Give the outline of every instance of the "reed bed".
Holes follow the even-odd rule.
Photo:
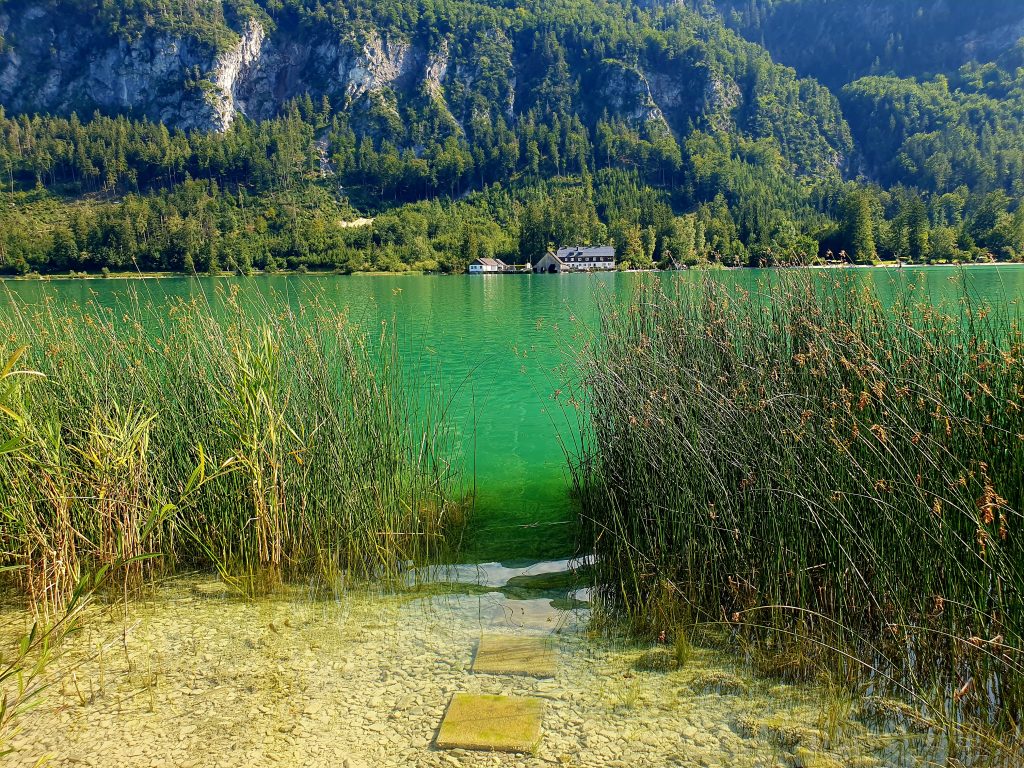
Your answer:
[[[236,289],[209,299],[201,297],[158,309],[133,298],[118,309],[53,300],[29,307],[8,295],[0,319],[0,361],[22,356],[6,380],[6,417],[0,419],[0,491],[0,545],[9,576],[41,612],[58,613],[85,574],[115,566],[126,589],[153,574],[182,568],[217,567],[228,581],[246,591],[282,578],[313,574],[331,579],[385,576],[443,551],[461,531],[466,505],[452,457],[454,444],[440,395],[425,396],[399,362],[393,334],[386,324],[370,333],[353,325],[345,314],[314,300],[292,310],[284,301],[243,301]]]
[[[898,290],[891,302],[853,278],[801,274],[776,276],[752,293],[710,277],[697,284],[647,282],[627,309],[606,301],[601,328],[578,354],[588,416],[582,451],[572,467],[589,549],[596,553],[595,582],[601,607],[653,637],[714,625],[764,671],[800,680],[823,675],[858,690],[865,711],[932,734],[952,764],[1019,764],[1024,688],[1020,651],[1024,616],[1024,553],[1020,514],[1024,482],[1024,337],[1014,311],[977,304],[966,294],[956,306],[937,307],[914,300],[914,290]]]

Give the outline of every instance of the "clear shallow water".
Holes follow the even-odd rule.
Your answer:
[[[403,362],[424,381],[434,381],[438,371],[452,397],[451,414],[459,431],[467,468],[475,477],[477,508],[472,532],[461,557],[470,562],[563,558],[572,554],[571,511],[567,497],[565,459],[560,439],[571,444],[576,434],[575,413],[554,398],[571,374],[566,370],[577,335],[597,326],[598,296],[604,292],[626,302],[641,280],[680,280],[684,286],[704,276],[756,290],[761,282],[778,278],[779,271],[733,270],[669,275],[623,274],[462,276],[273,276],[207,279],[9,281],[4,284],[16,301],[35,303],[48,296],[115,307],[136,290],[149,311],[160,312],[171,301],[234,285],[251,298],[265,298],[271,306],[314,299],[346,310],[366,329],[375,330],[384,322],[396,324]],[[965,281],[970,295],[999,304],[1017,302],[1024,291],[1024,266],[973,267],[965,271],[948,268],[847,270],[842,274],[876,284],[883,300],[891,300],[897,286],[913,282],[918,295],[937,301],[958,301]]]
[[[252,601],[233,598],[215,578],[193,577],[171,580],[127,609],[96,610],[46,672],[54,682],[24,723],[5,765],[32,767],[43,757],[60,766],[199,767],[346,766],[350,768],[468,766],[661,766],[758,768],[925,765],[910,748],[920,737],[871,730],[856,719],[853,706],[836,709],[820,689],[755,681],[733,663],[733,656],[708,646],[694,648],[683,669],[651,672],[642,662],[654,648],[615,642],[588,634],[586,607],[563,611],[542,589],[530,594],[526,570],[505,574],[519,581],[523,599],[511,599],[492,585],[501,579],[498,570],[484,568],[476,590],[464,585],[449,591],[433,587],[394,594],[350,592],[340,597],[317,598],[298,585]],[[451,697],[457,692],[538,697],[544,704],[541,745],[530,755],[438,750],[433,741]],[[474,651],[482,633],[545,638],[558,656],[553,679],[472,673]],[[534,569],[536,579],[551,578],[558,564]]]

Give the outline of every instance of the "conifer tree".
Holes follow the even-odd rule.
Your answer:
[[[856,262],[871,262],[877,258],[877,251],[874,233],[874,219],[870,199],[864,191],[859,190],[849,194],[846,200],[844,214],[848,245],[847,251],[852,259]]]

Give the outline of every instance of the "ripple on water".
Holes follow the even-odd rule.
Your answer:
[[[29,767],[48,754],[55,765],[109,766],[369,766],[728,766],[765,768],[777,766],[879,766],[896,764],[901,737],[873,733],[852,719],[823,734],[820,696],[812,689],[755,681],[718,650],[695,648],[682,670],[639,672],[641,656],[652,649],[588,636],[586,609],[557,609],[549,596],[518,600],[499,590],[518,577],[558,574],[564,565],[483,571],[483,589],[424,595],[351,592],[339,599],[317,600],[298,587],[288,587],[271,596],[247,601],[231,598],[210,579],[179,579],[161,587],[151,600],[92,618],[48,672],[56,682],[24,722],[8,764]],[[433,745],[440,720],[454,692],[543,697],[546,703],[541,746],[531,755],[436,750]],[[471,674],[474,645],[482,633],[549,634],[559,656],[554,679]],[[913,766],[912,754],[897,759]]]

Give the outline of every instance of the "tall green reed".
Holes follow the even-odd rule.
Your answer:
[[[273,300],[247,301],[235,289],[211,299],[180,300],[162,311],[132,298],[119,310],[90,303],[80,306],[52,299],[31,308],[10,297],[0,322],[0,348],[26,348],[25,356],[44,377],[20,383],[17,396],[22,414],[0,437],[19,440],[20,451],[0,456],[0,537],[6,562],[19,566],[15,578],[42,610],[59,610],[83,574],[116,560],[128,564],[122,571],[127,589],[151,572],[181,567],[217,566],[225,577],[245,590],[263,580],[315,573],[330,578],[380,576],[443,551],[460,531],[465,510],[459,478],[451,460],[454,446],[439,397],[423,399],[399,360],[393,333],[385,328],[372,336],[349,322],[348,316],[314,299],[294,309]]]
[[[34,616],[27,630],[18,632],[11,638],[4,627],[0,628],[0,709],[0,758],[11,752],[10,742],[19,730],[21,721],[38,702],[46,686],[44,673],[64,638],[75,630],[93,595],[110,572],[128,564],[114,561],[97,572],[83,577],[67,596],[63,597],[60,613],[42,619]],[[23,436],[26,418],[22,394],[25,381],[43,376],[40,372],[17,367],[29,348],[22,346],[5,359],[0,357],[0,416],[4,437],[0,447],[0,457],[11,457],[29,449]],[[18,564],[0,566],[0,573],[9,573],[22,567]]]
[[[605,302],[600,329],[578,355],[589,422],[573,473],[601,604],[645,631],[656,632],[677,621],[720,623],[767,670],[800,678],[829,666],[850,682],[909,696],[934,722],[975,723],[1015,742],[1024,708],[1024,677],[1019,653],[1024,622],[1024,553],[1020,514],[1024,483],[1024,339],[1016,316],[965,300],[944,309],[917,302],[908,290],[886,303],[862,283],[832,276],[782,275],[752,294],[709,277],[698,284],[646,283],[628,308]]]

